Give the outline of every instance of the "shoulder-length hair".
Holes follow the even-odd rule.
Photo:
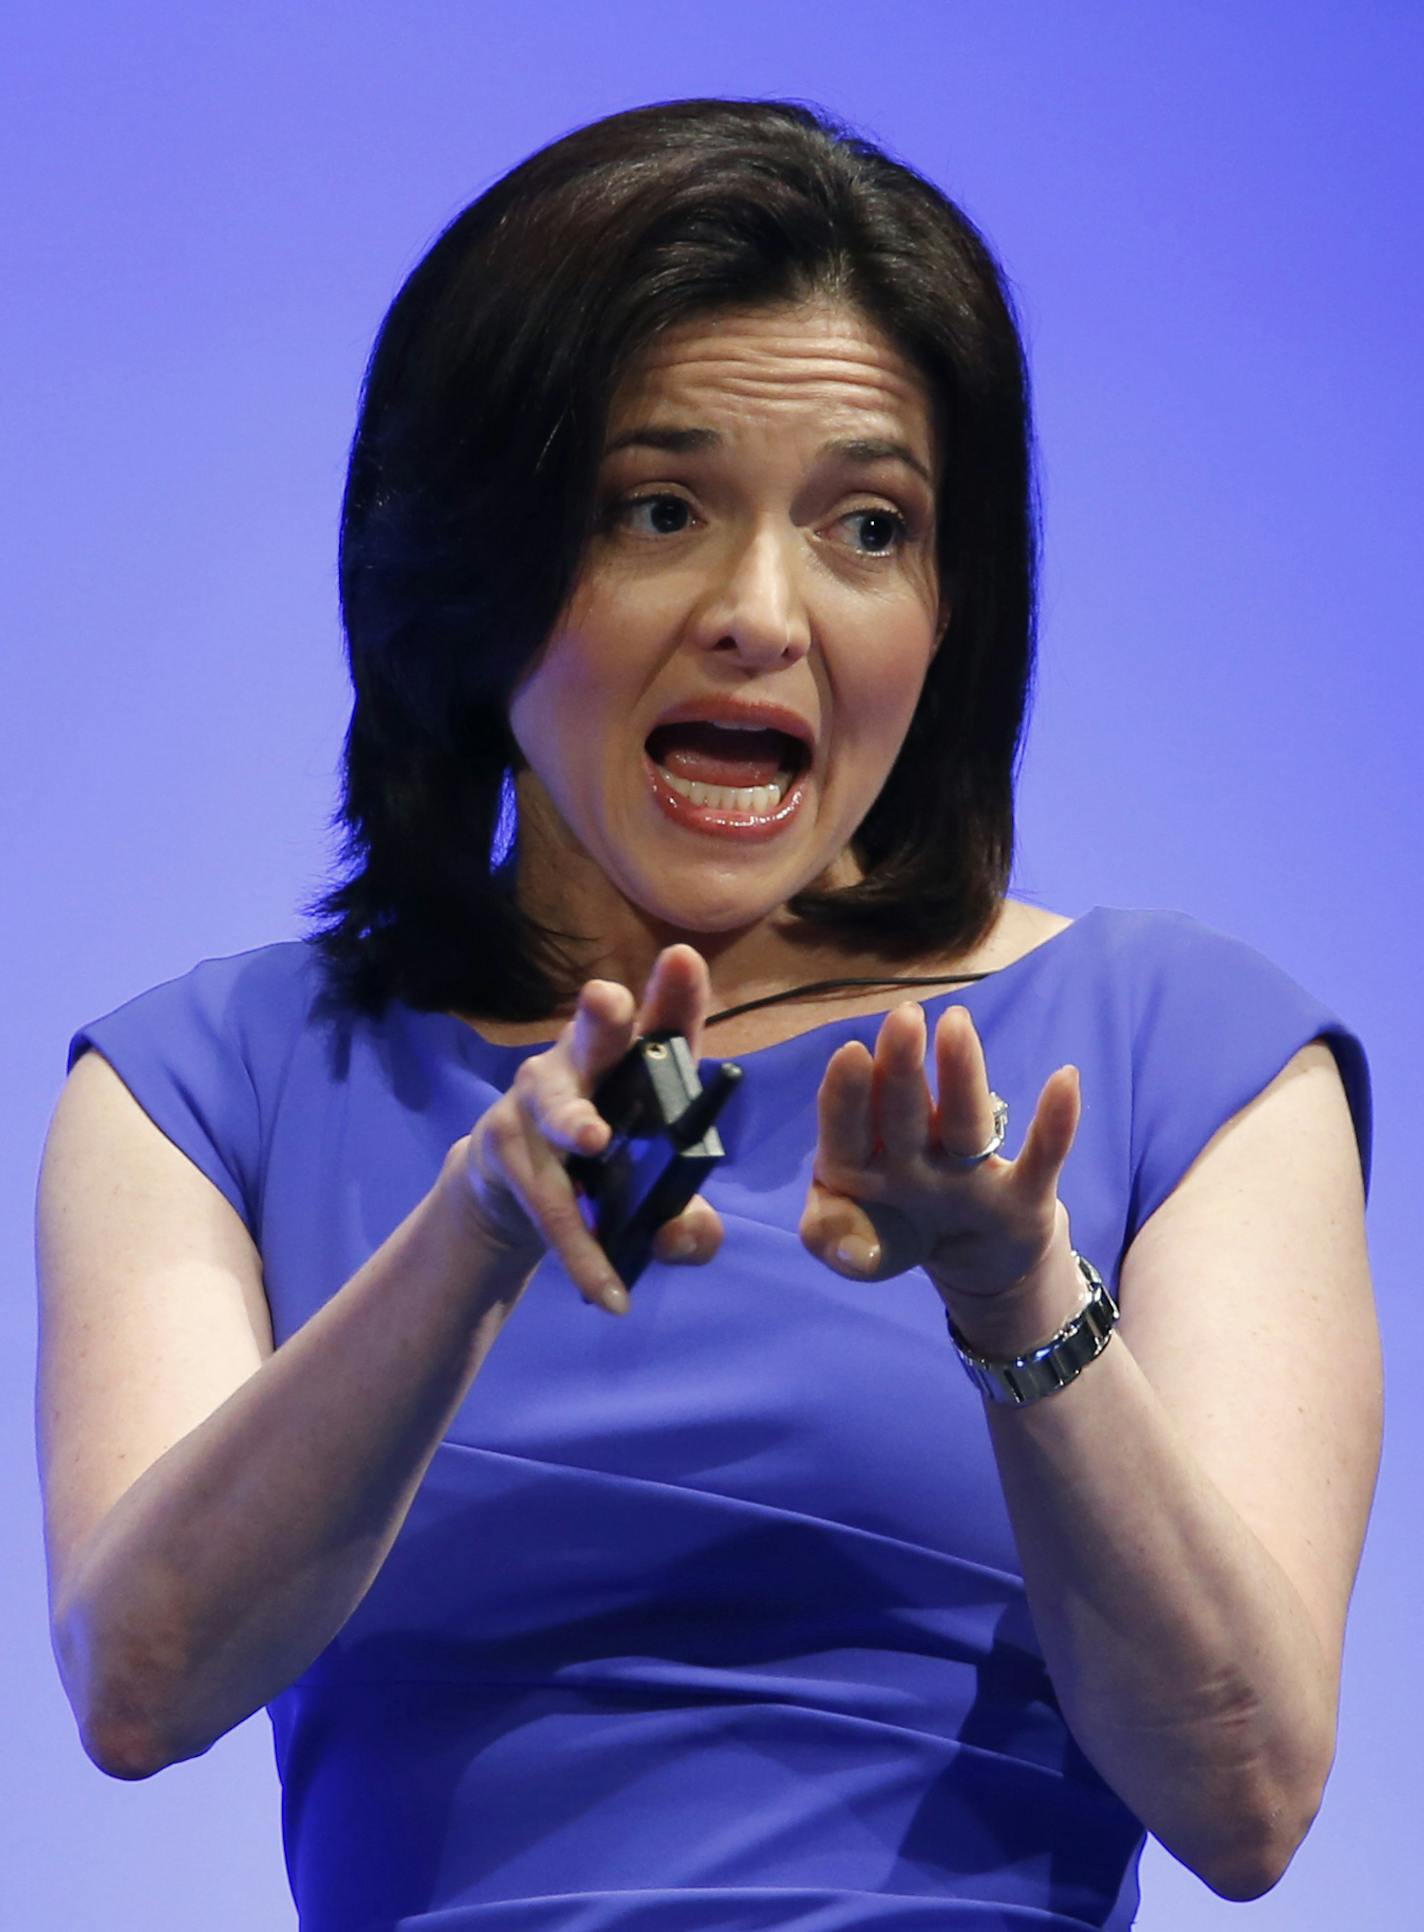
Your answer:
[[[342,511],[339,591],[355,699],[342,761],[343,877],[309,906],[329,987],[367,1012],[395,997],[419,1008],[515,1019],[549,1017],[570,1001],[581,979],[577,936],[539,926],[515,904],[517,837],[499,864],[520,756],[506,720],[511,695],[565,608],[595,523],[598,472],[611,396],[631,360],[663,329],[722,310],[828,296],[861,312],[923,373],[933,400],[942,456],[937,537],[939,582],[953,612],[899,756],[853,840],[864,878],[852,887],[796,894],[789,910],[851,950],[900,957],[967,948],[987,932],[1008,883],[1013,851],[1013,781],[1033,672],[1037,530],[1026,368],[1010,299],[991,251],[967,217],[929,181],[817,110],[785,102],[694,99],[641,107],[579,129],[524,160],[454,219],[405,281],[382,325],[365,376]]]

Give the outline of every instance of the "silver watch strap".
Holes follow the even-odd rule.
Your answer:
[[[1120,1312],[1097,1269],[1074,1249],[1073,1254],[1088,1296],[1084,1305],[1049,1341],[1023,1355],[1003,1360],[980,1356],[964,1341],[946,1310],[949,1333],[969,1378],[989,1402],[1021,1407],[1061,1390],[1071,1382],[1105,1349]]]

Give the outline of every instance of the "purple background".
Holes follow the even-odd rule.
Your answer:
[[[1400,1922],[1394,1860],[1415,1850],[1419,1781],[1410,1746],[1423,1721],[1413,1554],[1424,1425],[1409,1386],[1424,1349],[1420,1286],[1417,944],[1420,532],[1419,228],[1424,18],[1416,4],[906,4],[561,0],[529,10],[474,4],[11,3],[0,31],[0,192],[3,196],[3,733],[6,1079],[0,1423],[4,1494],[0,1916],[5,1926],[182,1932],[290,1927],[268,1722],[260,1714],[200,1759],[138,1786],[108,1782],[84,1758],[49,1654],[31,1423],[34,1328],[29,1225],[37,1156],[73,1026],[198,960],[294,934],[296,903],[319,877],[345,700],[334,592],[336,510],[359,378],[374,328],[403,275],[450,214],[522,155],[573,125],[645,100],[704,93],[797,95],[840,111],[945,185],[997,243],[1020,293],[1038,394],[1047,538],[1043,674],[1022,795],[1021,895],[1073,914],[1095,903],[1181,908],[1257,944],[1354,1023],[1373,1054],[1378,1120],[1371,1240],[1397,1395],[1347,1653],[1340,1755],[1323,1814],[1288,1876],[1248,1922],[1300,1932]],[[1240,1923],[1240,1915],[1151,1848],[1140,1924],[1179,1932]]]

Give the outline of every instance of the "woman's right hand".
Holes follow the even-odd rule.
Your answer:
[[[684,1034],[696,1059],[711,992],[707,965],[695,948],[681,943],[662,951],[655,962],[640,1006],[619,982],[592,979],[582,987],[574,1016],[550,1047],[522,1062],[512,1085],[451,1151],[446,1178],[457,1190],[478,1234],[518,1262],[525,1280],[545,1252],[554,1251],[585,1298],[618,1313],[628,1312],[627,1292],[586,1223],[564,1163],[570,1154],[597,1155],[608,1143],[612,1132],[588,1096],[642,1033],[666,1029]],[[664,1262],[704,1262],[715,1254],[723,1239],[720,1218],[706,1201],[696,1195],[682,1212],[658,1229],[653,1257]]]

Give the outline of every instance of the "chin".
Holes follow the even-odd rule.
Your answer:
[[[733,933],[761,923],[780,909],[785,898],[776,885],[750,879],[741,872],[699,877],[697,867],[682,867],[681,877],[671,871],[658,875],[627,878],[621,883],[624,896],[650,920],[677,932],[714,934]]]
[[[643,911],[658,924],[694,943],[699,935],[715,935],[734,934],[751,928],[779,909],[777,905],[749,904],[744,895],[733,899],[672,906],[640,899]]]
[[[693,866],[685,866],[676,897],[667,892],[668,877],[626,881],[624,894],[650,918],[679,933],[733,934],[784,916],[787,901],[801,891],[834,889],[856,883],[863,875],[857,863],[842,853],[841,858],[819,863],[804,875],[799,869],[780,881],[757,881],[749,866],[699,879]]]

